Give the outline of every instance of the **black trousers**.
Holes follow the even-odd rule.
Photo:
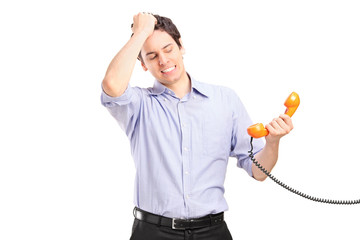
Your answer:
[[[134,221],[132,233],[130,240],[232,240],[232,237],[229,231],[225,222],[223,222],[220,224],[202,228],[190,230],[174,230],[171,228],[149,223],[135,219]]]

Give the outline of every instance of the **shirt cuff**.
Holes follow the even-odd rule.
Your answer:
[[[253,161],[252,161],[250,156],[247,156],[239,160],[238,161],[238,167],[242,168],[248,173],[250,177],[253,177],[252,168]],[[254,156],[262,150],[264,146],[264,142],[260,139],[254,139],[253,144],[253,154]],[[249,146],[250,148],[250,145]]]
[[[102,89],[101,100],[101,104],[106,107],[113,107],[117,105],[125,105],[130,103],[131,97],[133,93],[133,90],[129,83],[127,88],[124,93],[120,96],[118,97],[114,97],[110,96]]]
[[[242,168],[247,172],[250,177],[253,177],[252,168],[252,163],[253,163],[251,159],[250,158],[250,157],[247,158],[242,160],[238,162],[238,166]]]

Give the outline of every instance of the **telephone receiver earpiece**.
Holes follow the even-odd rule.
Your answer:
[[[298,94],[296,92],[292,92],[286,100],[284,104],[287,108],[285,112],[288,116],[292,117],[295,112],[297,109],[300,103],[300,99]]]
[[[285,112],[288,116],[292,117],[295,112],[297,109],[300,103],[300,99],[298,94],[296,92],[292,92],[286,100],[284,104],[287,108]],[[248,127],[247,131],[250,136],[254,138],[260,138],[268,135],[269,133],[262,123],[257,123],[259,124],[250,125],[252,126]]]

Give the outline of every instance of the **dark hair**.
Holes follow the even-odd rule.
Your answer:
[[[180,49],[182,47],[180,41],[181,36],[180,33],[175,25],[170,18],[165,17],[153,14],[153,16],[157,19],[157,23],[155,25],[154,30],[158,30],[167,32],[174,40]],[[139,59],[142,63],[143,61],[141,54],[141,51],[140,50],[138,57],[138,61]],[[130,35],[133,36],[133,35],[134,34]],[[133,26],[132,24],[131,27]]]

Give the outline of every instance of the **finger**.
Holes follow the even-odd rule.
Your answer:
[[[281,127],[281,125],[279,119],[275,118],[269,123],[269,124],[276,129],[280,129]]]
[[[269,123],[269,125],[268,123],[265,127],[269,132],[271,134],[275,134],[277,132],[273,126]]]
[[[281,114],[279,117],[285,121],[286,123],[290,123],[291,121],[291,117],[286,114]]]
[[[273,131],[269,131],[274,135],[283,135],[291,131],[289,129],[282,119],[278,118],[276,118],[268,124],[272,127]]]
[[[287,114],[282,114],[278,117],[280,117],[290,129],[291,130],[293,129],[293,125],[292,120]]]
[[[268,128],[270,134],[275,135],[277,135],[281,133],[281,128],[278,123],[274,120],[269,123],[267,128]]]
[[[291,126],[290,126],[287,124],[286,124],[284,120],[280,118],[276,119],[276,120],[280,127],[283,134],[287,134],[290,133],[291,129],[292,130]]]
[[[133,21],[132,28],[135,22],[136,22],[138,17],[140,14],[140,13],[133,15]]]
[[[278,125],[280,128],[284,129],[288,129],[289,127],[282,118],[276,118],[272,121],[275,121]]]

